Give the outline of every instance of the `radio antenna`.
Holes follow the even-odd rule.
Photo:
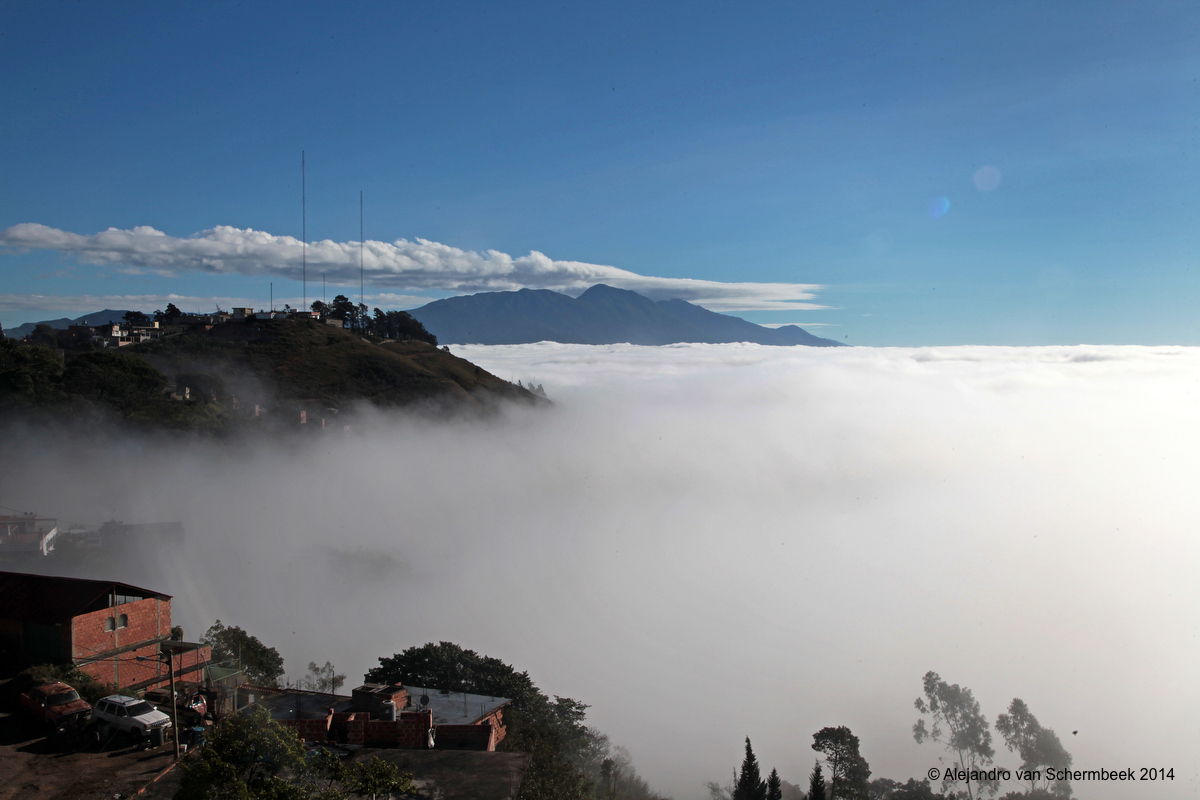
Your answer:
[[[300,251],[301,265],[300,280],[304,285],[304,312],[308,307],[308,199],[306,190],[305,175],[304,150],[300,150]]]
[[[364,242],[363,205],[363,193],[360,189],[360,306],[364,308],[363,315],[365,317],[365,298],[364,289],[365,285],[364,270],[363,263]]]

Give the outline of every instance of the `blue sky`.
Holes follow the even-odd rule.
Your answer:
[[[357,291],[360,190],[364,195],[368,305],[411,307],[426,297],[530,285],[575,292],[596,279],[660,296],[676,295],[762,323],[796,322],[849,343],[880,345],[967,344],[1200,343],[1196,238],[1197,124],[1200,117],[1200,9],[1177,3],[874,3],[725,3],[644,4],[355,3],[334,10],[323,4],[9,4],[0,27],[0,279],[0,322],[6,325],[112,307],[160,308],[170,294],[188,311],[241,301],[266,306],[271,281],[277,303],[300,299],[301,150],[307,160],[307,239],[335,244],[309,248],[309,300],[320,296],[320,271],[331,274],[329,293]]]

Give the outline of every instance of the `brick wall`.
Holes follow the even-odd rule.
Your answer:
[[[481,724],[438,725],[436,736],[436,749],[491,751],[495,749],[496,742],[494,734],[495,730],[489,721]]]
[[[479,724],[490,724],[493,730],[493,739],[492,744],[489,750],[494,750],[497,745],[505,738],[507,731],[506,727],[503,722],[503,709],[497,709],[482,720]]]
[[[431,710],[420,712],[402,712],[396,721],[373,719],[368,712],[335,712],[322,719],[278,720],[281,724],[296,731],[299,738],[314,742],[333,741],[348,744],[379,748],[422,749],[427,748],[428,732],[433,725]],[[501,711],[495,711],[480,724],[436,725],[435,748],[483,751],[494,751],[498,743],[504,738],[505,730],[500,721]]]
[[[166,667],[158,662],[158,643],[169,635],[171,624],[171,599],[149,598],[74,617],[71,622],[72,657],[80,666],[81,670],[106,684],[122,687],[153,679]],[[126,648],[141,643],[145,645],[97,659],[98,655],[120,648]],[[114,626],[123,614],[128,622],[124,628]],[[106,630],[106,622],[111,618],[115,621],[113,630]],[[137,656],[149,658],[150,662],[137,662]]]
[[[80,670],[104,684],[116,687],[124,687],[153,680],[161,675],[165,683],[165,665],[160,662],[158,642],[151,642],[145,646],[79,665]],[[138,656],[146,660],[138,661]]]
[[[328,733],[330,718],[322,719],[280,720],[280,724],[295,730],[299,738],[306,741],[322,742],[327,741],[329,737]]]
[[[308,720],[280,720],[279,723],[296,731],[299,737],[307,741],[333,741],[364,746],[409,749],[424,749],[427,745],[427,735],[432,723],[432,711],[421,712],[403,712],[396,721],[373,719],[367,712],[340,712],[331,714],[324,719]]]

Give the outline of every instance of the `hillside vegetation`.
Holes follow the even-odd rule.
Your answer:
[[[0,414],[41,417],[114,415],[135,424],[166,429],[220,431],[252,418],[259,425],[299,418],[300,409],[325,417],[364,402],[382,408],[417,406],[445,411],[488,408],[503,400],[534,405],[547,401],[431,344],[415,340],[390,341],[372,340],[343,329],[305,319],[228,322],[205,332],[181,334],[114,350],[86,350],[59,357],[51,348],[16,344],[7,340],[0,343]],[[263,416],[253,416],[256,405]]]

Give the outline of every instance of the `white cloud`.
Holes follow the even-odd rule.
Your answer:
[[[15,314],[22,318],[41,319],[57,314],[74,316],[107,308],[140,310],[146,312],[164,309],[170,302],[187,313],[211,313],[218,307],[225,310],[235,307],[265,308],[270,304],[267,297],[254,298],[221,296],[193,296],[174,294],[111,295],[62,295],[10,293],[0,293],[0,313]],[[392,293],[366,294],[365,301],[370,308],[379,307],[384,309],[411,308],[427,303],[436,298]],[[305,298],[279,296],[274,299],[275,308],[280,309],[286,304],[297,309],[303,305]],[[345,292],[340,287],[328,297]],[[350,297],[357,303],[357,293]],[[319,299],[309,296],[308,301]]]
[[[598,282],[633,290],[656,299],[680,298],[716,311],[745,310],[817,310],[825,307],[811,302],[819,284],[730,282],[645,276],[612,266],[554,260],[537,251],[517,258],[495,250],[469,251],[422,239],[365,242],[363,264],[368,283],[376,289],[433,290],[467,293],[540,287],[575,295]],[[301,281],[303,253],[300,239],[222,225],[180,239],[143,225],[126,231],[112,228],[96,234],[81,235],[34,223],[21,223],[0,233],[0,245],[16,248],[45,249],[73,255],[86,263],[119,265],[126,271],[145,271],[160,275],[187,272],[282,277]],[[310,280],[323,271],[332,283],[357,283],[359,276],[359,243],[324,240],[308,244],[306,259]]]

